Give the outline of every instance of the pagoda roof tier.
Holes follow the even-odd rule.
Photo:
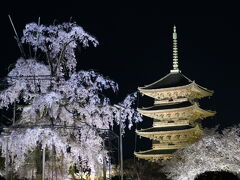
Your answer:
[[[154,141],[156,142],[152,144],[152,149],[177,149],[185,147],[190,144],[187,143],[184,143],[170,144],[159,143],[158,141]]]
[[[147,108],[139,108],[137,109],[142,115],[159,120],[166,121],[166,120],[169,121],[186,120],[187,119],[192,120],[203,119],[210,116],[213,116],[217,113],[214,111],[207,110],[201,109],[198,105],[198,103],[193,103],[193,104],[187,101],[188,102],[184,102],[176,103],[171,105],[167,105],[161,106],[163,105],[157,105]]]
[[[169,131],[184,130],[193,128],[193,127],[189,125],[184,125],[186,126],[175,126],[159,127],[153,127],[140,130],[137,131],[140,132],[158,132],[162,131],[160,132]]]
[[[200,137],[204,134],[203,133],[200,127],[198,125],[194,127],[190,126],[186,126],[166,127],[153,127],[145,129],[140,130],[136,130],[136,133],[140,136],[161,142],[162,143],[176,144],[189,143],[196,141]]]
[[[193,123],[197,120],[188,120],[190,119],[181,120],[177,119],[179,120],[163,121],[154,119],[153,122],[153,127],[164,127],[175,126],[179,126],[190,125],[195,124]]]
[[[149,110],[149,111],[153,110],[157,110],[172,109],[181,108],[188,107],[194,104],[190,103],[192,102],[187,101],[183,101],[183,102],[172,103],[164,104],[157,104],[153,106],[149,107],[141,108],[144,110]]]
[[[149,85],[147,85],[143,87],[139,87],[138,90],[142,93],[150,97],[160,100],[164,100],[168,99],[171,100],[184,98],[193,99],[198,98],[202,98],[207,96],[211,96],[213,93],[213,91],[207,89],[199,85],[193,81],[192,81],[185,76],[181,73],[180,72],[174,73],[173,74],[172,72],[167,75],[161,79]]]
[[[152,83],[148,85],[143,86],[145,87],[139,87],[142,89],[156,89],[169,88],[173,87],[184,86],[190,84],[192,81],[180,72],[173,73],[171,72],[159,80]]]
[[[142,151],[138,152],[134,152],[135,156],[138,158],[147,160],[151,161],[166,160],[170,159],[172,158],[172,154],[178,149],[152,149],[150,150]]]

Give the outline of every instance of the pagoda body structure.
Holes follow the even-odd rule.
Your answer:
[[[173,40],[173,69],[166,76],[151,84],[137,88],[141,93],[154,99],[154,104],[152,107],[138,108],[138,111],[143,115],[154,119],[152,127],[135,131],[141,137],[149,138],[152,142],[152,148],[149,150],[137,152],[134,153],[137,158],[148,160],[154,162],[170,159],[172,158],[173,154],[177,149],[186,147],[188,145],[192,144],[202,138],[203,132],[199,120],[215,115],[215,111],[205,110],[199,107],[198,100],[205,97],[212,96],[213,92],[199,85],[182,74],[178,67],[178,60],[177,37],[176,28],[174,25]]]

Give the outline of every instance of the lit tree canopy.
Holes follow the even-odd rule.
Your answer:
[[[227,171],[235,173],[240,173],[240,125],[231,128],[227,128],[220,133],[215,132],[214,134],[208,135],[198,142],[187,147],[179,150],[176,152],[174,157],[171,161],[167,162],[165,167],[164,167],[163,171],[167,172],[169,178],[177,180],[192,180],[198,175],[203,173],[207,171]]]
[[[76,71],[76,63],[75,50],[77,46],[87,47],[91,43],[95,46],[99,43],[95,38],[87,33],[79,26],[75,23],[65,23],[58,25],[47,26],[31,23],[26,25],[23,31],[22,43],[25,43],[31,46],[36,55],[39,53],[43,54],[41,59],[32,57],[26,58],[21,57],[17,61],[14,68],[8,73],[6,80],[9,85],[6,89],[0,92],[0,109],[7,108],[15,103],[24,105],[16,107],[20,115],[13,126],[9,127],[10,131],[8,136],[1,136],[0,139],[2,150],[2,155],[14,168],[14,172],[20,173],[19,169],[22,167],[29,153],[33,152],[40,144],[42,149],[46,148],[51,151],[56,151],[57,156],[63,157],[66,177],[71,165],[82,166],[84,161],[84,167],[91,170],[92,175],[98,172],[103,159],[107,152],[103,147],[103,139],[99,134],[99,130],[104,129],[108,130],[114,125],[114,121],[118,124],[121,117],[125,127],[127,123],[130,129],[134,122],[142,121],[141,116],[132,107],[136,97],[136,93],[128,95],[123,102],[118,104],[125,108],[121,110],[112,105],[110,100],[105,94],[106,90],[118,91],[118,87],[117,83],[92,70],[86,71]],[[71,128],[59,128],[61,127],[73,127]],[[28,174],[22,174],[24,178]]]
[[[94,46],[98,46],[98,41],[92,36],[85,32],[82,27],[79,26],[75,23],[65,23],[57,25],[53,25],[49,26],[39,25],[34,23],[27,24],[23,32],[22,42],[32,46],[35,52],[39,50],[46,54],[46,60],[48,64],[51,71],[54,75],[60,75],[64,67],[70,73],[75,72],[77,63],[75,55],[75,50],[78,45],[79,48],[79,45],[85,47],[89,46],[90,41]]]

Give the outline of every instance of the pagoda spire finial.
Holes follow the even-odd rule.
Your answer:
[[[173,69],[169,72],[180,72],[179,68],[178,67],[178,53],[177,40],[177,36],[176,27],[174,24],[173,31]]]

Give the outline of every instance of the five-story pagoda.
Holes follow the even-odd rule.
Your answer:
[[[166,76],[151,84],[143,87],[139,87],[138,89],[141,93],[155,99],[153,107],[142,108],[138,108],[138,110],[142,115],[153,118],[153,126],[150,128],[138,130],[135,132],[140,136],[151,139],[153,143],[152,145],[152,149],[146,151],[134,152],[135,156],[139,158],[155,162],[161,160],[166,160],[171,158],[173,153],[179,148],[182,148],[199,140],[203,136],[203,132],[198,121],[199,120],[215,115],[215,112],[206,110],[200,108],[197,100],[208,96],[212,96],[213,92],[199,85],[182,74],[178,67],[178,60],[177,37],[176,28],[174,25],[173,40],[173,69]]]

